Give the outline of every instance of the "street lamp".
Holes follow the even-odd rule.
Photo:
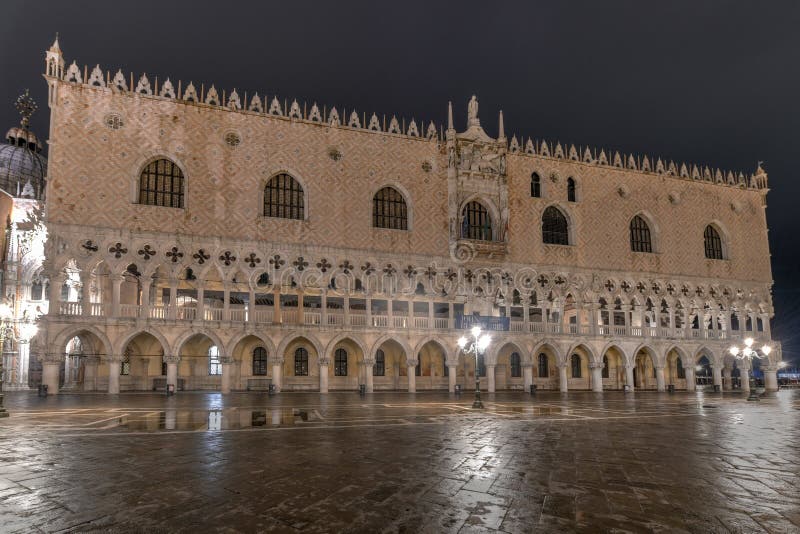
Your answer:
[[[0,418],[7,417],[10,415],[9,414],[3,405],[3,401],[4,397],[2,393],[2,385],[4,380],[3,371],[3,365],[5,342],[9,332],[10,332],[13,337],[13,329],[12,325],[13,317],[13,308],[6,302],[0,302],[0,389]]]
[[[471,334],[474,340],[470,341],[466,336],[462,336],[458,341],[459,348],[466,353],[474,353],[475,357],[475,399],[471,408],[479,409],[484,407],[481,401],[480,394],[480,389],[478,367],[479,354],[483,353],[486,349],[491,341],[491,336],[482,333],[481,327],[476,325],[471,330]]]
[[[754,342],[753,338],[748,337],[744,341],[745,347],[732,346],[728,352],[736,358],[748,362],[749,366],[749,378],[750,391],[747,401],[759,401],[760,399],[756,391],[752,364],[753,358],[761,359],[767,357],[772,350],[770,346],[765,344],[761,349],[753,348]]]

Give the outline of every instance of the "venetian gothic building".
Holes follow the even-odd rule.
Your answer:
[[[501,112],[497,139],[482,129],[477,98],[470,99],[462,123],[449,106],[446,130],[426,121],[408,120],[184,82],[71,65],[67,67],[57,42],[45,55],[51,114],[46,209],[47,231],[45,273],[55,289],[35,343],[51,393],[63,383],[88,390],[217,389],[225,392],[274,386],[276,390],[391,390],[451,389],[472,384],[476,371],[487,390],[529,388],[575,390],[695,388],[698,383],[747,387],[747,368],[727,353],[732,342],[749,336],[776,348],[761,367],[772,390],[781,348],[770,339],[771,279],[766,219],[767,174],[760,166],[752,176],[649,157],[505,136]],[[491,332],[492,342],[477,363],[457,350],[457,339],[476,323]]]

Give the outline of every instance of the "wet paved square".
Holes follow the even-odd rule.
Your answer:
[[[283,393],[279,395],[186,393],[170,398],[152,394],[36,396],[23,391],[5,396],[11,417],[0,421],[0,531],[5,532],[524,532],[605,531],[662,532],[800,532],[800,430],[800,391],[782,391],[776,397],[749,404],[742,396],[725,394],[591,393],[539,393],[535,398],[518,392],[486,395],[484,412],[470,410],[471,397],[436,393],[378,393],[361,397],[354,393]]]

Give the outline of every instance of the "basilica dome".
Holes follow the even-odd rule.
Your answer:
[[[35,134],[28,129],[30,114],[23,113],[23,118],[21,126],[9,129],[5,137],[5,143],[0,144],[0,188],[13,197],[43,200],[45,193],[45,189],[47,169],[47,159],[42,153],[42,146]],[[23,97],[18,100],[18,109],[21,101]],[[27,104],[31,106],[35,109],[35,104]]]

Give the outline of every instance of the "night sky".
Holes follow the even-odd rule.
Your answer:
[[[800,280],[794,236],[800,216],[795,204],[800,184],[794,178],[800,127],[800,2],[673,1],[667,2],[451,2],[289,2],[137,1],[133,2],[102,1],[4,2],[0,22],[0,130],[19,123],[13,103],[20,91],[29,88],[41,107],[32,124],[40,138],[47,139],[49,113],[44,79],[44,53],[58,31],[66,60],[134,74],[200,83],[244,91],[347,109],[445,123],[447,101],[454,101],[458,129],[465,123],[467,98],[474,93],[479,96],[481,121],[489,134],[496,134],[498,109],[504,110],[506,134],[651,155],[751,174],[761,159],[769,175],[768,215],[776,313],[772,336],[783,342],[784,358],[800,361]]]

